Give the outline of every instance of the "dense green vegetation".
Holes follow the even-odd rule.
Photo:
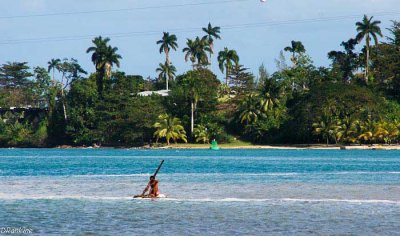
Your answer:
[[[182,49],[185,55],[182,59],[192,64],[191,70],[178,74],[170,59],[170,54],[179,49],[176,35],[165,31],[157,43],[160,47],[159,52],[165,54],[165,59],[155,70],[159,76],[154,79],[145,79],[139,75],[128,75],[112,68],[118,67],[122,59],[117,47],[112,47],[110,38],[96,37],[87,51],[95,68],[95,73],[87,74],[75,59],[51,59],[46,67],[30,67],[27,62],[8,62],[0,66],[0,146],[40,147],[62,145],[139,146],[174,142],[209,143],[213,138],[223,143],[230,143],[239,140],[262,144],[325,143],[329,144],[374,143],[396,143],[400,141],[400,23],[395,21],[389,30],[390,35],[383,36],[380,27],[380,22],[366,16],[356,24],[354,37],[340,43],[344,50],[328,52],[327,56],[332,62],[330,67],[316,67],[307,52],[307,47],[302,42],[293,40],[281,51],[280,56],[276,61],[277,71],[270,75],[262,64],[257,75],[252,74],[240,61],[240,52],[226,48],[218,53],[214,52],[215,40],[220,39],[221,29],[210,24],[202,30],[205,35],[190,39]],[[168,89],[170,94],[164,97],[156,94],[149,96],[138,95],[143,91],[153,91]],[[214,57],[225,78],[218,78],[210,69]],[[364,47],[359,51],[355,50],[358,44]],[[290,56],[289,66],[284,56]]]

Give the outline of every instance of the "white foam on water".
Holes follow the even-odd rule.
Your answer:
[[[289,202],[312,203],[339,203],[362,204],[389,204],[400,205],[400,201],[379,199],[334,199],[324,198],[320,199],[292,198],[261,198],[257,199],[247,198],[182,198],[167,197],[166,198],[148,199],[151,200],[163,201],[186,202],[267,202],[276,203]],[[133,196],[123,196],[119,197],[115,196],[94,196],[72,195],[53,195],[45,196],[37,195],[33,196],[25,195],[0,195],[0,200],[70,200],[68,199],[75,200],[100,201],[119,201],[134,200]],[[135,199],[138,200],[144,200],[142,199]]]
[[[400,205],[400,201],[387,200],[365,199],[311,199],[289,198],[268,198],[260,199],[238,198],[233,198],[213,199],[209,198],[195,199],[187,199],[171,198],[167,198],[163,200],[172,201],[180,201],[203,202],[302,202],[307,203],[311,202],[320,203],[328,202],[349,203],[360,203],[360,204],[364,203],[375,204],[373,203],[382,204],[396,204]]]
[[[0,194],[0,200],[66,200],[70,199],[77,200],[128,200],[133,198],[131,197],[122,197],[102,196],[92,196],[72,195],[50,195],[46,196],[38,195],[33,196],[27,195],[21,195],[5,196],[1,196]]]

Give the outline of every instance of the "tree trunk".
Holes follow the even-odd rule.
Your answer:
[[[168,85],[169,81],[169,76],[167,75],[165,76],[166,82],[166,89],[168,92],[169,88],[169,83]]]
[[[366,61],[365,78],[365,82],[368,83],[369,69],[369,59],[370,55],[368,54],[370,54],[369,49],[370,51],[370,44],[369,35],[367,35],[366,42]]]
[[[212,57],[213,47],[214,49],[213,44],[212,42],[209,46],[210,46],[210,53],[209,51],[210,56],[209,65],[211,71],[212,69],[212,60],[211,62]]]
[[[193,135],[194,125],[194,103],[192,100],[191,105],[191,135]]]
[[[61,87],[61,97],[63,109],[64,117],[66,123],[67,121],[67,115],[65,102],[64,89],[64,75],[62,76]]]
[[[166,65],[170,65],[169,55],[169,51],[167,49],[163,50],[165,51],[166,57]]]
[[[106,78],[109,79],[111,78],[111,73],[112,67],[110,63],[106,63],[105,66]]]
[[[228,73],[229,68],[230,67],[226,66],[226,85],[228,85],[228,79],[229,71]]]

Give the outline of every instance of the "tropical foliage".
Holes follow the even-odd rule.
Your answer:
[[[325,67],[316,67],[305,46],[301,41],[287,40],[288,46],[277,52],[277,70],[270,74],[262,64],[256,74],[240,62],[237,50],[222,46],[216,59],[212,57],[215,50],[215,41],[221,38],[221,28],[210,23],[201,30],[205,35],[187,39],[183,52],[186,60],[191,62],[192,70],[180,71],[170,62],[170,54],[178,49],[178,39],[175,34],[164,32],[161,39],[156,42],[159,47],[158,53],[165,54],[165,61],[158,65],[153,76],[145,79],[140,75],[133,75],[111,69],[119,66],[122,58],[118,53],[118,48],[110,45],[110,39],[100,36],[93,39],[92,44],[87,50],[96,72],[88,74],[76,59],[50,59],[45,67],[31,66],[26,62],[6,62],[0,66],[0,147],[48,147],[60,145],[88,145],[129,147],[151,145],[155,142],[176,142],[209,143],[213,138],[223,143],[239,139],[262,144],[304,144],[311,143],[334,144],[394,144],[400,142],[400,22],[393,21],[385,38],[380,28],[380,21],[376,21],[371,17],[364,16],[363,20],[356,23],[353,37],[339,42],[341,49],[327,52],[332,65]],[[150,95],[140,92],[164,89],[168,89],[168,96]],[[218,78],[211,65],[217,62],[224,78]],[[290,55],[291,66],[287,66],[285,53]]]

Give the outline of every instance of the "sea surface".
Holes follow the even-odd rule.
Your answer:
[[[61,150],[57,149],[0,149],[0,234],[12,230],[23,230],[34,235],[319,235],[400,235],[400,151],[364,150],[222,150],[218,151],[204,150],[140,150],[84,149]],[[149,200],[132,199],[133,195],[140,193],[146,185],[149,177],[155,170],[161,160],[166,160],[158,176],[161,192],[169,197],[165,199]]]

